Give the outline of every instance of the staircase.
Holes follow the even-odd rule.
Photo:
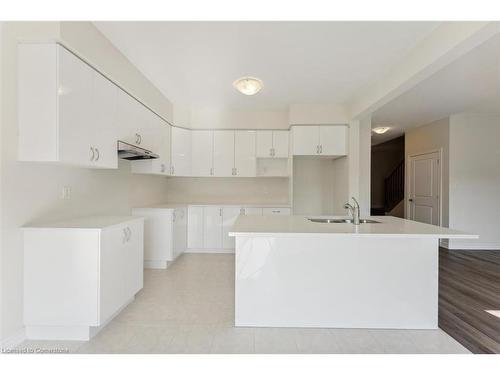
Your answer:
[[[391,173],[384,181],[385,187],[384,192],[385,190],[384,208],[385,212],[390,212],[400,201],[404,199],[404,182],[405,176],[404,159]]]

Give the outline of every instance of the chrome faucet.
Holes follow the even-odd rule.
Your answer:
[[[360,209],[358,201],[353,197],[352,198],[354,205],[352,205],[348,202],[347,201],[344,205],[344,209],[348,209],[350,212],[352,216],[354,225],[360,225]]]

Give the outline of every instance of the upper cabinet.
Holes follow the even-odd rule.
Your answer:
[[[117,168],[116,135],[116,111],[117,87],[100,74],[63,47],[53,44],[20,44],[18,48],[18,109],[19,131],[19,160],[26,161],[56,162],[71,165],[95,168]]]
[[[213,165],[214,175],[220,177],[227,177],[234,176],[234,153],[235,149],[234,138],[234,130],[213,131]]]
[[[256,131],[234,131],[234,176],[245,177],[256,177]]]
[[[168,176],[171,172],[171,125],[157,116],[154,125],[154,130],[157,135],[157,137],[151,150],[159,155],[159,158],[155,159],[133,161],[131,164],[131,173],[145,174],[162,175]]]
[[[322,126],[292,126],[293,148],[293,155],[302,155],[333,156],[343,156],[347,155],[347,126],[341,125],[326,125]]]
[[[203,130],[195,130],[191,132],[192,142],[192,167],[191,171],[193,176],[201,177],[212,176],[214,175],[213,160],[213,131]]]
[[[173,126],[171,133],[171,176],[191,176],[191,161],[192,143],[191,132],[190,130]]]
[[[257,158],[288,158],[289,154],[289,132],[286,130],[281,131],[273,130],[258,130],[256,133],[256,154]]]

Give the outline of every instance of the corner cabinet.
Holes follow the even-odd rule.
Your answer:
[[[134,208],[132,211],[133,216],[145,217],[144,228],[144,268],[164,269],[186,250],[187,244],[187,207],[183,206],[175,207],[159,207]]]
[[[293,146],[292,148],[294,156],[322,156],[339,157],[347,155],[348,126],[344,125],[321,125],[301,126],[292,126],[292,140]]]
[[[28,339],[67,340],[88,340],[106,324],[133,299],[135,294],[143,287],[143,218],[125,217],[96,217],[84,218],[63,222],[23,228],[24,240],[24,322]]]
[[[18,47],[18,111],[19,133],[19,161],[55,162],[70,165],[92,168],[117,168],[117,157],[116,142],[117,138],[116,115],[117,96],[118,88],[110,81],[62,46],[54,43],[25,44],[21,43]]]

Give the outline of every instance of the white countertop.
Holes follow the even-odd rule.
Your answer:
[[[258,237],[299,237],[306,236],[310,237],[359,236],[386,237],[403,237],[408,238],[413,237],[444,238],[477,239],[477,235],[467,233],[450,229],[389,216],[381,216],[365,217],[380,222],[380,223],[354,225],[349,223],[317,223],[309,221],[306,216],[293,216],[278,215],[274,216],[239,216],[237,220],[231,229],[229,236]],[[342,217],[325,216],[325,218],[346,218]],[[322,216],[309,216],[317,219]]]
[[[59,229],[63,228],[74,229],[101,229],[109,227],[133,220],[144,219],[136,216],[86,216],[88,217],[83,217],[59,221],[29,224],[21,228],[25,230],[36,229]]]

